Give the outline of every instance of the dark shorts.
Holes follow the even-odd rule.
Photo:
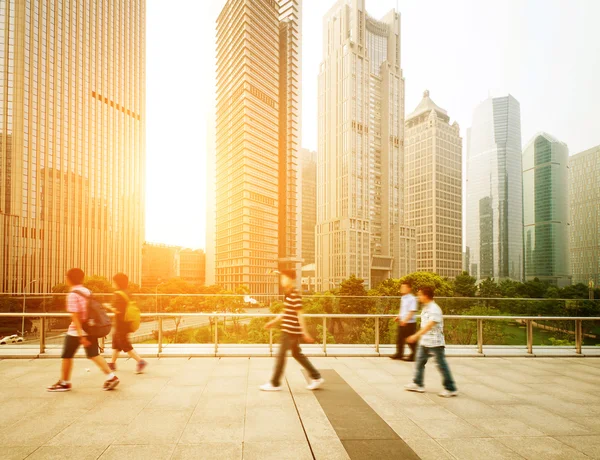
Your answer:
[[[70,359],[74,357],[77,351],[81,345],[79,337],[67,335],[66,334],[62,353],[61,358],[66,359]],[[86,354],[89,359],[99,356],[99,347],[97,338],[87,337],[88,341],[92,344],[88,347],[84,347]]]
[[[128,333],[119,331],[115,331],[112,338],[112,349],[115,350],[126,352],[133,350],[133,346],[131,344],[129,340]]]

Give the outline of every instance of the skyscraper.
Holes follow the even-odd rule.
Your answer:
[[[87,273],[109,277],[120,270],[125,272],[138,284],[141,278],[141,250],[144,239],[145,131],[145,0],[91,2],[82,0],[67,2],[49,2],[37,0],[1,0],[0,8],[0,291],[21,292],[26,289],[49,292],[53,285],[63,281],[67,269],[78,266]]]
[[[302,253],[303,265],[315,264],[315,237],[316,215],[316,171],[317,167],[316,160],[316,152],[305,149],[301,149],[302,184],[301,191],[302,217]]]
[[[600,145],[569,157],[569,203],[571,224],[570,233],[570,258],[572,279],[573,283],[582,283],[587,284],[592,280],[596,288],[600,285]]]
[[[300,270],[301,229],[299,224],[298,193],[298,154],[300,130],[300,90],[301,74],[300,51],[301,25],[300,0],[228,0],[217,20],[217,69],[215,263],[216,283],[228,289],[247,285],[252,293],[278,293],[278,278],[271,273],[278,268]]]
[[[389,277],[400,277],[409,263],[406,258],[414,241],[414,231],[404,226],[403,201],[404,81],[400,61],[400,15],[393,9],[379,21],[368,15],[362,0],[339,0],[324,17],[323,58],[319,73],[318,110],[317,222],[316,263],[317,290],[326,290],[334,287],[351,275],[362,277],[370,287]]]
[[[528,143],[523,152],[523,216],[524,222],[525,280],[532,280],[536,278],[561,287],[570,284],[569,247],[568,163],[568,146],[546,133],[539,133]]]
[[[466,246],[469,256],[469,273],[480,280],[489,277],[499,280],[508,278],[523,281],[523,236],[522,159],[520,117],[520,107],[518,102],[513,96],[509,95],[505,97],[489,98],[481,103],[474,111],[472,126],[467,132]]]
[[[433,272],[445,277],[455,277],[462,272],[462,140],[457,122],[450,124],[450,118],[445,110],[436,105],[429,96],[429,91],[425,91],[422,99],[415,111],[406,117],[405,130],[405,196],[407,225],[416,228],[417,246],[416,267],[418,271]]]

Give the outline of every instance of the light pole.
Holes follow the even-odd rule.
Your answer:
[[[24,317],[26,306],[26,294],[28,287],[37,282],[37,280],[31,280],[25,287],[23,294],[23,309],[22,324],[22,328],[21,332],[23,339],[25,336],[24,329],[25,317]]]

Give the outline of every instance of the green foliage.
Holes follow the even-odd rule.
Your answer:
[[[96,294],[105,293],[113,293],[114,289],[111,282],[104,277],[94,275],[87,277],[84,281],[84,286],[88,288],[91,292]]]
[[[400,283],[406,280],[410,281],[413,287],[413,292],[417,292],[421,286],[429,286],[435,288],[435,297],[449,297],[453,296],[453,289],[451,284],[449,281],[434,273],[426,272],[415,272],[400,279]]]
[[[500,289],[497,283],[492,279],[488,277],[479,284],[478,288],[480,297],[489,298],[496,297],[500,297]]]
[[[453,280],[453,286],[454,296],[459,297],[472,297],[476,295],[477,289],[476,282],[476,278],[469,275],[468,271],[464,271]]]

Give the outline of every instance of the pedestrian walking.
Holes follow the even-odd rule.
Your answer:
[[[402,294],[399,315],[393,319],[399,323],[397,333],[396,353],[389,358],[399,360],[415,361],[417,342],[409,343],[411,351],[409,358],[404,358],[404,351],[406,342],[406,338],[416,333],[416,322],[417,302],[416,298],[412,293],[412,284],[408,281],[403,281],[400,288]]]
[[[109,366],[112,371],[116,371],[116,363],[121,351],[127,353],[129,357],[136,361],[136,373],[141,375],[148,363],[140,357],[134,349],[129,339],[130,327],[129,323],[125,321],[125,317],[128,306],[131,301],[131,294],[128,290],[129,282],[127,275],[123,273],[117,273],[113,278],[113,283],[117,290],[114,295],[112,305],[106,307],[115,314],[114,329],[112,341],[112,359]]]
[[[406,339],[410,343],[416,343],[420,338],[420,341],[417,353],[415,375],[412,383],[405,385],[406,391],[425,392],[424,383],[424,376],[425,366],[431,356],[435,356],[438,368],[443,378],[443,382],[444,390],[438,394],[442,397],[452,397],[457,396],[458,392],[445,356],[445,342],[443,328],[443,314],[441,309],[434,300],[434,289],[430,287],[421,287],[418,292],[419,301],[422,305],[421,316],[421,329]]]
[[[65,339],[62,354],[61,378],[53,385],[46,388],[51,392],[61,392],[70,391],[72,387],[70,380],[73,366],[73,359],[80,345],[84,347],[87,358],[95,363],[106,376],[106,379],[103,386],[103,390],[113,390],[119,383],[119,379],[111,370],[105,360],[99,353],[98,337],[88,336],[84,329],[88,318],[88,302],[91,297],[91,292],[83,286],[84,272],[78,268],[73,268],[66,273],[66,283],[69,288],[69,292],[66,299],[66,309],[71,315],[72,321],[69,326]]]
[[[264,391],[281,391],[281,379],[286,363],[288,350],[292,351],[292,356],[307,370],[311,379],[306,389],[315,390],[323,384],[324,380],[301,350],[300,345],[300,340],[310,343],[314,342],[313,338],[308,334],[302,312],[302,298],[295,288],[296,272],[291,270],[285,270],[280,273],[280,282],[284,292],[284,312],[264,326],[268,329],[281,321],[281,341],[274,371],[270,381],[259,388]]]

